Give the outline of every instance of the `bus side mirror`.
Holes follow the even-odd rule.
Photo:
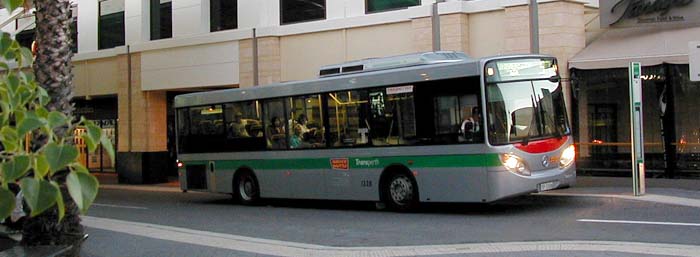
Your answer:
[[[549,79],[550,82],[552,82],[556,83],[560,81],[561,79],[562,78],[558,75],[554,75],[556,76],[551,76]]]

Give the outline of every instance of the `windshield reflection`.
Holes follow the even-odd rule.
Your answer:
[[[552,82],[546,79],[487,84],[487,91],[488,102],[487,107],[488,136],[490,143],[495,145],[513,143],[519,143],[526,144],[531,140],[562,136],[570,133],[566,113],[561,87],[558,82]]]

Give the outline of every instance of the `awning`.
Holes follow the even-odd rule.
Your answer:
[[[632,61],[641,62],[643,66],[657,65],[662,63],[683,64],[689,63],[688,52],[688,41],[700,41],[700,27],[680,28],[660,28],[638,27],[632,28],[610,29],[602,35],[569,61],[569,68],[584,69],[624,68]]]

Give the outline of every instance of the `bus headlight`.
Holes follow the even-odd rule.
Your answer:
[[[526,166],[523,160],[515,155],[511,154],[501,154],[499,156],[503,165],[511,172],[521,175],[525,176],[529,176],[532,174]]]
[[[561,168],[565,168],[572,164],[574,162],[575,158],[575,149],[574,145],[571,145],[565,149],[562,153],[560,159],[560,166]]]

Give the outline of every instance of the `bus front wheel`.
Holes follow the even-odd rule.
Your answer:
[[[389,177],[384,186],[384,200],[388,207],[394,210],[403,212],[414,211],[418,206],[419,201],[418,194],[418,188],[414,179],[405,173],[394,173]]]
[[[246,205],[253,205],[259,202],[260,194],[260,190],[259,185],[256,178],[251,171],[242,171],[235,177],[234,182],[234,194],[240,203]]]

